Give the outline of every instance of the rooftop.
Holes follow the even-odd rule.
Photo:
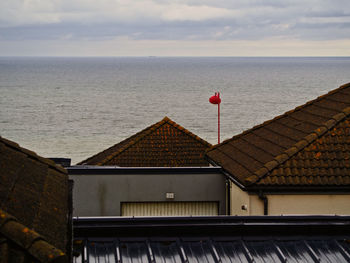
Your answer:
[[[207,151],[207,155],[212,162],[220,166],[240,184],[246,187],[290,187],[329,187],[350,186],[350,89],[350,82],[316,99],[252,128],[213,147]]]
[[[46,241],[43,237],[33,230],[29,229],[18,221],[17,219],[4,211],[0,209],[0,258],[1,262],[18,262],[20,258],[24,262],[67,262],[67,257],[62,251]]]
[[[166,117],[160,121],[148,127],[140,132],[113,146],[79,163],[81,165],[119,166],[124,167],[180,167],[209,166],[208,161],[204,158],[205,151],[212,145],[192,133],[168,118]]]
[[[16,240],[25,240],[25,242],[32,242],[36,244],[43,246],[35,249],[42,249],[38,253],[48,253],[52,247],[66,253],[68,226],[69,204],[69,192],[67,171],[52,161],[39,156],[33,152],[19,146],[18,144],[4,138],[0,137],[0,210],[1,212],[0,243],[5,242],[6,246],[1,249],[15,249],[11,244],[17,246]],[[40,234],[40,239],[45,240],[45,244],[41,242],[35,242],[31,238]],[[25,243],[21,249],[27,250],[32,247],[31,243]],[[45,245],[49,244],[50,248]]]
[[[204,217],[140,218],[78,218],[74,219],[75,245],[75,262],[350,262],[350,230],[349,217],[343,216],[262,216],[240,217],[225,217]]]

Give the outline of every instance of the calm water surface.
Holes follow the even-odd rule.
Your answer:
[[[71,157],[73,164],[124,139],[167,116],[199,136],[213,144],[217,143],[217,107],[208,103],[208,99],[216,91],[220,91],[222,99],[221,109],[222,139],[229,138],[255,125],[272,118],[350,81],[350,58],[160,58],[156,57],[130,58],[24,58],[2,57],[0,63],[0,135],[17,142],[22,146],[30,149],[45,157]]]

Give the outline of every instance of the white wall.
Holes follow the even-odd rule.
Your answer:
[[[323,194],[319,193],[315,194],[299,194],[270,194],[266,195],[268,202],[268,215],[278,215],[285,214],[283,215],[294,214],[316,214],[314,215],[327,214],[350,215],[350,194]],[[231,182],[231,215],[264,215],[264,210],[263,201],[259,199],[258,195],[254,194],[249,194]],[[247,206],[247,210],[242,210],[243,205]]]
[[[250,215],[250,198],[247,192],[244,191],[236,185],[235,184],[231,182],[230,184],[231,194],[231,215]],[[242,210],[243,205],[247,206],[247,210]]]
[[[269,201],[269,214],[273,215],[286,214],[327,214],[350,215],[350,194],[344,195],[335,194],[333,195],[329,194],[325,194],[305,195],[299,194],[301,195],[268,195],[267,197]]]

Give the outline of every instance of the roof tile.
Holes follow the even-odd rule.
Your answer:
[[[29,251],[31,254],[35,254],[38,259],[42,262],[48,262],[63,263],[68,262],[66,255],[61,251],[57,249],[57,248],[42,240],[39,240],[33,244],[30,248]]]
[[[306,140],[303,139],[299,141],[294,145],[298,150],[300,150],[304,148],[309,144]]]
[[[296,147],[294,146],[290,148],[285,151],[286,154],[290,157],[291,157],[299,151],[300,150]]]
[[[336,120],[332,118],[333,119],[331,119],[324,123],[324,127],[325,126],[327,130],[332,128],[337,122]]]
[[[327,119],[326,117],[321,117],[317,115],[311,114],[304,111],[298,110],[300,111],[297,111],[293,112],[293,118],[297,119],[298,120],[310,123],[316,125],[320,125],[318,124],[323,123],[328,120]],[[292,115],[292,113],[289,114]]]
[[[262,149],[252,144],[248,141],[242,140],[244,139],[239,138],[238,140],[233,143],[233,145],[241,151],[249,156],[255,156],[253,157],[257,159],[256,160],[262,163],[266,163],[267,162],[271,159],[272,155],[268,152],[264,151],[264,149]]]
[[[268,125],[268,129],[278,134],[280,134],[284,136],[285,137],[289,138],[294,141],[299,139],[299,138],[304,136],[307,134],[303,132],[294,128],[291,128],[285,125],[281,124],[277,121],[275,123],[271,123]]]
[[[273,160],[269,162],[264,165],[264,167],[266,167],[268,171],[270,171],[274,169],[278,166],[279,163],[275,160]]]
[[[350,115],[350,106],[348,107],[344,109],[343,108],[343,113],[346,115]]]
[[[43,158],[37,155],[33,152],[20,147],[19,145],[1,137],[0,138],[0,216],[5,220],[1,220],[0,235],[5,235],[14,242],[21,246],[24,251],[28,252],[30,240],[34,242],[38,234],[42,236],[48,242],[62,251],[66,250],[68,218],[68,176],[66,170]],[[12,218],[8,220],[7,213],[21,221],[16,221]],[[43,218],[40,211],[44,209],[44,207],[47,212]],[[53,221],[55,225],[45,229],[41,226],[49,226]],[[59,211],[54,211],[55,206],[62,209]],[[52,180],[54,183],[49,187]]]
[[[329,94],[331,95],[327,96],[327,99],[330,100],[343,103],[348,104],[348,108],[350,105],[350,103],[348,99],[348,96],[342,92],[336,92],[338,93]]]
[[[10,236],[12,240],[13,241],[21,246],[26,249],[28,249],[36,239],[41,239],[40,235],[21,224],[16,221],[12,220],[10,221],[9,221],[1,227],[1,233],[6,236]]]
[[[10,257],[13,262],[33,262],[33,260],[41,262],[67,262],[67,257],[63,252],[50,244],[41,236],[36,232],[22,224],[18,222],[16,218],[0,209],[0,218],[2,218],[2,222],[0,228],[1,250],[0,259],[7,259],[6,263]]]
[[[148,127],[142,131],[111,147],[79,163],[79,164],[96,165],[115,165],[125,167],[165,167],[198,166],[209,166],[208,162],[205,158],[205,151],[211,147],[210,144],[174,122],[167,117],[162,120]]]
[[[277,156],[275,159],[279,164],[281,164],[285,162],[289,157],[286,153],[282,153],[282,154]]]
[[[229,152],[225,155],[216,155],[223,148],[223,144],[217,145],[207,152],[208,157],[217,163],[221,164],[223,168],[234,177],[247,186],[266,186],[270,185],[287,186],[309,185],[316,186],[350,186],[350,130],[350,83],[349,83],[295,109],[233,137],[225,142],[225,149],[239,141],[239,147],[244,148],[248,143],[257,147],[268,154],[261,165],[250,165],[243,156],[235,155]],[[229,165],[232,161],[237,165],[243,163],[249,173],[242,174]],[[250,157],[257,160],[256,153],[251,152]]]
[[[314,104],[310,104],[307,108],[303,109],[305,110],[305,112],[318,116],[322,117],[330,118],[339,112],[335,111],[337,110],[321,107],[319,106]],[[303,107],[302,105],[301,107]]]
[[[282,136],[278,133],[271,131],[267,126],[266,129],[262,129],[262,128],[254,130],[253,133],[264,139],[269,141],[274,144],[281,147],[286,148],[289,146],[287,145],[293,144],[296,142],[295,140],[282,135]]]
[[[309,134],[303,138],[309,143],[313,142],[314,140],[318,138],[317,134],[316,133],[313,133]]]
[[[224,154],[232,156],[230,155],[236,156],[242,160],[240,164],[248,169],[248,170],[252,171],[256,170],[254,169],[261,166],[261,162],[258,161],[250,157],[250,156],[239,150],[231,144],[227,144],[222,146],[220,150],[224,153]]]
[[[249,142],[249,143],[266,152],[271,156],[271,158],[286,149],[270,141],[258,136],[253,133],[248,133],[244,135],[244,139]],[[227,143],[234,143],[234,141],[229,141],[228,139]],[[223,145],[223,142],[222,144],[219,145]]]
[[[220,166],[224,167],[229,170],[235,170],[240,175],[239,180],[243,180],[251,174],[246,168],[239,163],[229,158],[227,158],[227,155],[222,152],[218,150],[216,150],[215,155],[221,157],[222,162],[218,163]]]
[[[319,137],[323,135],[324,133],[328,131],[328,130],[325,126],[321,126],[315,130],[314,131],[318,136]]]
[[[343,110],[344,111],[333,116],[332,115],[332,119],[333,119],[337,122],[341,121],[342,120],[347,116],[345,115],[349,115],[350,113],[350,106],[349,109],[349,113],[347,113],[346,114],[347,108]]]
[[[300,131],[304,133],[304,134],[308,134],[311,131],[317,128],[319,126],[306,122],[305,122],[295,119],[291,116],[286,115],[285,117],[281,118],[279,118],[278,122],[282,123],[282,124],[287,126],[298,131]]]

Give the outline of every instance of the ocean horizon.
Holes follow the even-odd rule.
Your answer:
[[[212,144],[217,144],[217,107],[209,103],[208,98],[218,91],[221,93],[221,141],[227,139],[259,124],[320,96],[350,81],[350,57],[162,57],[158,56],[140,57],[14,57],[0,57],[0,136],[12,140],[44,157],[60,157],[71,158],[74,164],[111,146],[127,138],[167,116],[180,125]]]

